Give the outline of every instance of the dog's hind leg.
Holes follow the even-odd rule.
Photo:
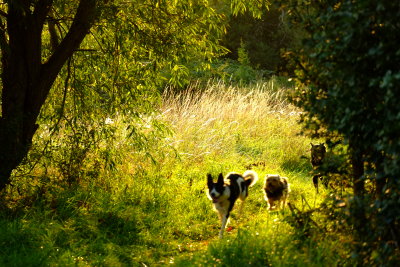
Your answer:
[[[241,202],[238,213],[238,217],[241,217],[242,215],[244,205],[244,201],[241,201]]]

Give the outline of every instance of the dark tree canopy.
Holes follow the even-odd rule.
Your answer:
[[[227,32],[223,39],[224,46],[228,48],[230,52],[226,56],[232,59],[239,59],[238,51],[243,44],[248,54],[252,65],[260,69],[273,71],[278,74],[287,73],[292,73],[293,71],[282,56],[283,51],[288,48],[298,45],[298,40],[300,36],[300,29],[295,25],[288,26],[288,19],[287,10],[281,9],[275,5],[271,5],[268,11],[263,14],[260,18],[255,18],[248,13],[236,16],[231,16],[227,28]]]

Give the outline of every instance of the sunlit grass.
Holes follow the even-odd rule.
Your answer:
[[[294,249],[283,244],[291,241],[293,229],[284,222],[284,217],[290,213],[288,209],[284,214],[268,212],[263,199],[262,185],[264,176],[269,173],[276,173],[289,177],[292,190],[289,200],[301,210],[315,208],[323,199],[322,195],[316,195],[310,177],[310,166],[308,158],[310,140],[299,135],[301,127],[298,123],[300,111],[288,103],[285,96],[287,88],[273,87],[273,81],[257,84],[252,87],[239,88],[219,83],[210,84],[207,88],[191,88],[178,94],[167,91],[163,97],[163,115],[174,131],[174,136],[169,140],[178,153],[180,159],[171,172],[183,183],[188,183],[192,186],[189,191],[181,194],[200,194],[205,191],[205,176],[207,172],[216,173],[221,172],[226,173],[232,171],[242,172],[250,166],[259,173],[261,179],[250,191],[245,211],[239,219],[233,210],[231,225],[233,230],[226,234],[226,241],[217,241],[217,235],[219,224],[218,218],[211,208],[211,203],[206,199],[186,199],[182,202],[191,205],[198,215],[200,206],[206,222],[201,221],[203,227],[214,228],[202,237],[213,240],[206,253],[195,254],[178,261],[181,266],[189,264],[200,265],[220,264],[230,266],[242,266],[246,264],[267,265],[269,261],[278,264],[277,260]],[[308,255],[302,254],[292,257],[289,265],[301,260]],[[276,255],[266,258],[266,254],[283,246],[284,250],[277,249]],[[197,223],[189,215],[185,210],[186,220]],[[252,252],[252,244],[262,247]],[[276,234],[277,227],[282,229],[282,236]],[[236,234],[247,236],[250,240],[244,240]],[[179,203],[174,210],[179,210]],[[173,202],[180,202],[179,198]],[[319,260],[313,264],[320,264]]]
[[[254,265],[258,266],[331,265],[337,261],[336,241],[328,238],[321,241],[313,237],[302,241],[299,230],[286,220],[291,214],[290,210],[268,212],[262,190],[264,176],[269,173],[277,173],[289,178],[292,191],[288,200],[302,211],[318,207],[327,192],[323,188],[318,196],[315,192],[310,176],[311,167],[309,161],[309,139],[299,135],[301,128],[297,123],[300,111],[286,101],[287,88],[276,79],[244,87],[237,87],[214,81],[204,88],[196,85],[178,93],[165,90],[157,119],[168,125],[173,134],[152,140],[149,152],[158,163],[154,164],[145,156],[146,152],[136,151],[131,145],[120,140],[115,148],[104,146],[106,152],[119,156],[111,168],[104,166],[97,176],[85,175],[76,189],[45,192],[47,199],[33,204],[23,216],[12,219],[6,217],[0,224],[6,226],[0,232],[0,244],[10,244],[13,254],[8,255],[8,249],[0,257],[0,265],[15,262],[17,266],[31,262],[46,265],[111,266],[155,266],[175,263],[180,266],[203,266],[216,265],[235,266]],[[239,217],[237,207],[233,210],[229,227],[223,240],[218,239],[220,221],[205,193],[207,173],[243,172],[252,167],[260,176],[259,182],[251,188],[243,213]],[[122,133],[127,131],[126,124],[115,120],[113,127]],[[23,246],[17,246],[25,235],[29,241],[22,241]],[[151,131],[151,118],[145,118],[150,122],[147,131]],[[93,165],[96,155],[91,155]]]
[[[275,168],[284,158],[289,159],[298,156],[299,152],[306,153],[307,140],[297,135],[300,131],[300,127],[297,123],[299,110],[288,104],[285,97],[285,88],[280,89],[274,88],[268,83],[257,84],[249,88],[238,88],[218,83],[211,85],[206,89],[192,88],[178,94],[174,94],[167,92],[164,96],[163,113],[166,120],[170,123],[175,134],[171,142],[188,162],[192,161],[214,160],[221,158],[224,162],[229,158],[233,157],[243,162],[253,163],[254,160],[265,161],[267,165]]]

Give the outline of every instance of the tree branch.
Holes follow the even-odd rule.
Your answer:
[[[43,26],[46,18],[52,6],[53,2],[53,0],[40,0],[35,4],[34,9],[33,16],[38,24],[39,25]]]
[[[89,32],[96,18],[96,9],[98,1],[96,0],[81,0],[77,9],[77,11],[72,24],[68,32],[57,48],[47,62],[42,66],[40,83],[41,91],[39,97],[39,101],[34,101],[40,105],[34,108],[38,112],[47,95],[50,88],[62,67],[68,59],[80,45],[84,38]]]
[[[95,20],[96,8],[97,0],[81,0],[78,7],[77,12],[74,19],[72,24],[67,34],[51,57],[49,58],[48,62],[43,65],[43,75],[47,76],[49,74],[53,76],[58,74],[59,71],[66,61],[80,45],[86,35],[89,31]]]
[[[51,10],[49,13],[50,17],[51,16],[48,20],[48,26],[50,37],[50,42],[53,52],[56,50],[59,44],[59,40],[56,28],[55,20],[52,15],[53,15],[53,12]]]
[[[34,90],[28,90],[24,105],[24,111],[25,115],[24,119],[27,123],[24,125],[30,125],[29,122],[36,120],[52,86],[61,69],[66,62],[79,47],[84,38],[88,33],[96,18],[96,13],[99,0],[80,0],[73,22],[68,32],[47,62],[43,64],[39,63],[39,72],[37,77],[29,88],[34,88]],[[36,129],[25,129],[25,134],[24,139],[31,140]],[[43,0],[41,4],[48,3],[51,0]],[[37,5],[37,13],[42,8]]]

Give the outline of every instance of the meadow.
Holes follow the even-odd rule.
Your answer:
[[[169,129],[163,136],[148,139],[150,151],[135,151],[130,144],[121,140],[113,151],[119,158],[107,167],[98,167],[96,172],[81,172],[78,184],[68,188],[61,186],[54,171],[50,169],[37,169],[29,178],[32,195],[21,192],[24,188],[17,178],[3,197],[0,218],[0,266],[161,266],[166,265],[189,266],[327,266],[346,265],[351,258],[344,244],[348,241],[338,234],[327,224],[323,214],[314,212],[322,205],[330,192],[322,187],[317,195],[311,181],[311,166],[309,158],[310,142],[318,141],[300,135],[301,127],[298,123],[300,111],[288,103],[286,95],[292,85],[284,80],[275,77],[269,80],[245,86],[230,85],[217,81],[210,81],[207,85],[195,84],[179,93],[168,89],[163,93],[158,113],[143,119],[143,129],[151,136],[156,119]],[[241,173],[250,168],[254,169],[261,179],[251,189],[240,218],[235,207],[223,240],[218,239],[220,224],[217,214],[213,211],[211,202],[206,196],[206,173],[215,175],[235,171]],[[276,174],[288,177],[291,185],[291,192],[289,200],[296,210],[268,211],[262,191],[265,174]],[[115,119],[113,127],[123,135],[127,126]],[[97,155],[91,155],[85,160],[95,166]],[[105,141],[103,154],[107,150]]]

